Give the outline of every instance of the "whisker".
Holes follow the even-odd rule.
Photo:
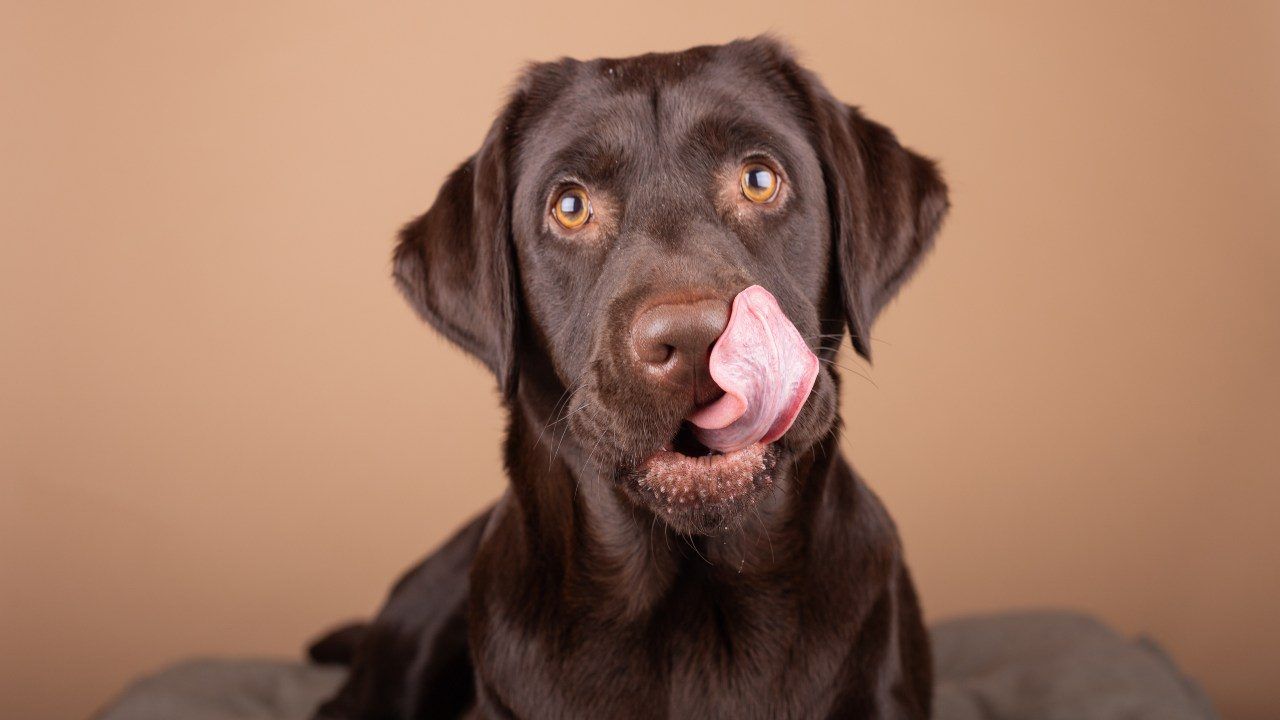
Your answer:
[[[589,399],[573,410],[567,413],[554,422],[549,424],[546,428],[554,427],[554,426],[566,421],[572,416],[590,404]]]
[[[656,512],[653,516],[649,538],[649,552],[651,565],[656,564],[655,554],[653,542],[653,534],[656,524],[658,518]]]
[[[878,390],[878,386],[872,378],[856,369],[839,363],[833,360],[818,358],[820,362],[823,362],[851,373],[865,380]]]
[[[714,566],[715,565],[705,558],[697,548],[690,536],[684,533],[680,533],[681,537],[684,538],[689,547],[694,550],[695,554],[705,563],[710,566]]]
[[[772,541],[772,534],[759,511],[758,507],[753,506],[752,511],[760,525],[768,541],[771,558],[771,565],[776,565],[776,558]]]
[[[549,460],[548,471],[551,470],[560,448],[571,427],[567,422],[563,428]],[[559,422],[566,420],[574,414],[582,410],[592,403],[588,400],[563,418]]]
[[[587,372],[585,369],[575,381],[565,388],[549,414],[547,422],[545,422],[534,445],[541,444],[543,436],[550,425],[557,415],[562,409],[562,405],[567,406],[572,394],[582,383],[586,378]]]
[[[872,342],[875,342],[883,344],[887,346],[893,346],[890,342],[881,338],[869,334],[866,339]],[[819,318],[819,323],[845,323],[847,320],[843,318]]]

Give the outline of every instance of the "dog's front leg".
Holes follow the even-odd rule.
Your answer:
[[[316,661],[350,662],[351,672],[341,689],[318,709],[315,720],[354,720],[394,718],[448,718],[461,716],[474,702],[473,672],[469,656],[466,618],[470,568],[494,509],[492,505],[462,528],[440,548],[406,573],[394,586],[383,608],[370,624],[346,626],[318,640],[310,651]]]
[[[869,720],[928,720],[932,709],[932,663],[927,637],[914,587],[904,565],[900,567],[870,607],[860,629],[856,645],[847,664],[846,691],[837,701],[827,717],[831,720],[854,718]]]

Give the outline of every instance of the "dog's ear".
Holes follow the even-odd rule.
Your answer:
[[[911,274],[931,245],[949,206],[947,188],[934,162],[902,146],[888,128],[864,117],[858,109],[836,101],[812,74],[790,61],[784,71],[806,108],[825,179],[833,237],[833,260],[853,346],[862,357],[870,359],[870,330],[875,318]]]
[[[517,93],[495,121],[478,152],[459,166],[448,178],[428,211],[402,228],[393,261],[393,275],[399,288],[417,313],[444,336],[485,363],[496,376],[504,401],[514,395],[518,374],[515,354],[518,304],[517,278],[510,224],[511,179],[507,162],[512,133],[519,116],[522,99]]]

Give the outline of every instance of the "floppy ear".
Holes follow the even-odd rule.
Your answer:
[[[947,188],[934,162],[903,147],[889,129],[864,117],[859,110],[835,100],[809,72],[792,65],[790,76],[809,106],[815,141],[825,177],[834,238],[833,259],[854,349],[865,358],[870,359],[870,330],[875,318],[911,274],[931,245],[949,206]]]
[[[451,173],[428,211],[402,228],[394,254],[393,275],[398,287],[419,315],[447,338],[485,363],[497,378],[504,400],[513,397],[518,375],[515,355],[518,293],[510,225],[510,181],[507,163],[511,129],[515,125],[521,101],[516,95],[493,124],[480,150]]]

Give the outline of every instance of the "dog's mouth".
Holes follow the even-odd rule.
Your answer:
[[[726,453],[709,448],[698,439],[691,424],[683,421],[679,430],[671,440],[639,464],[633,476],[634,488],[652,509],[678,530],[708,535],[727,528],[724,524],[756,504],[773,483],[772,471],[776,464],[778,450],[772,443],[756,443]]]
[[[726,453],[708,447],[698,439],[694,429],[688,421],[683,421],[676,435],[658,452],[666,452],[673,453],[682,457],[695,459],[721,457]]]
[[[649,507],[680,529],[702,532],[726,529],[725,521],[757,503],[773,482],[772,472],[780,452],[774,444],[791,428],[808,399],[819,372],[819,361],[769,290],[755,284],[736,294],[727,324],[711,348],[707,364],[710,377],[723,392],[717,399],[688,413],[671,439],[639,464],[632,475],[632,490],[639,493]]]

